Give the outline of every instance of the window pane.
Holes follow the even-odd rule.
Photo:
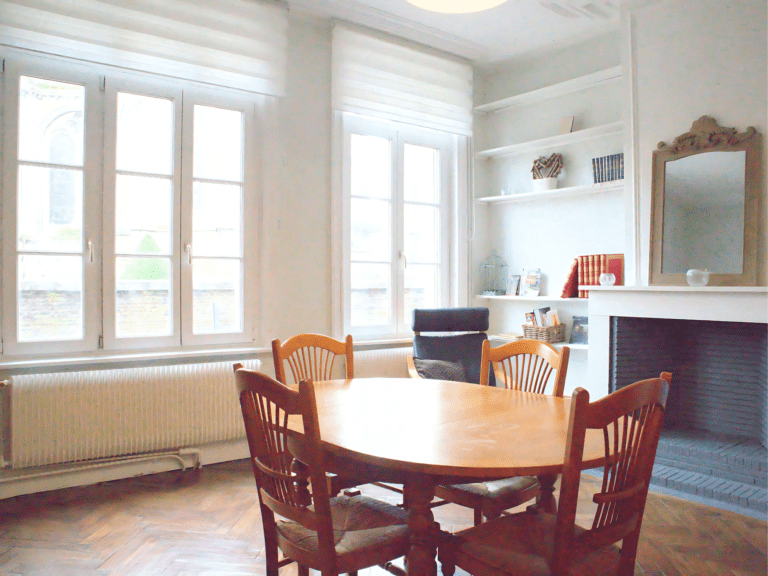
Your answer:
[[[241,232],[242,212],[242,187],[238,185],[215,184],[199,182],[193,182],[193,235],[192,242],[195,256],[241,256],[242,252]]]
[[[18,251],[29,251],[82,252],[83,186],[83,175],[81,170],[55,169],[21,165],[19,169],[18,192]]]
[[[169,175],[173,174],[174,122],[174,103],[170,100],[124,93],[117,93],[117,156],[116,165],[118,170],[152,174]]]
[[[404,200],[412,202],[439,203],[438,160],[438,150],[431,148],[405,143],[404,148]]]
[[[391,261],[391,230],[390,203],[386,201],[351,198],[351,250],[352,260],[361,261],[359,260],[386,262]]]
[[[351,263],[351,326],[372,326],[389,325],[391,321],[391,304],[392,300],[390,271],[392,267],[388,264],[369,264]]]
[[[83,338],[83,267],[82,256],[18,255],[18,338],[19,342],[62,340],[77,340]]]
[[[391,198],[391,141],[385,138],[352,134],[351,139],[351,195],[356,196],[362,196],[380,198]]]
[[[242,278],[242,266],[239,260],[193,259],[193,333],[197,334],[208,333],[229,333],[242,331],[242,298],[241,294]]]
[[[438,224],[439,209],[434,207],[422,205],[405,204],[404,208],[405,232],[404,244],[406,257],[409,263],[438,263],[439,228]]]
[[[170,277],[171,263],[169,258],[117,257],[116,262],[116,337],[157,336],[170,335],[172,331],[171,318],[171,282]]]
[[[193,177],[206,179],[232,181],[242,181],[243,167],[243,117],[242,112],[198,105],[194,105],[194,142]]]
[[[117,175],[116,186],[116,254],[170,254],[172,249],[171,235],[172,223],[172,183],[170,179],[121,175]]]
[[[414,308],[434,308],[438,307],[439,296],[438,291],[438,267],[434,265],[412,265],[409,263],[405,271],[405,324],[409,325],[412,318]]]
[[[84,112],[85,90],[83,86],[22,76],[20,80],[19,125],[19,160],[76,166],[83,166],[84,124]]]

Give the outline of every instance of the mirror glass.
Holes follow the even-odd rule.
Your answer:
[[[725,152],[713,151],[667,161],[665,167],[663,226],[662,273],[683,273],[692,268],[705,269],[714,274],[741,274],[743,270],[745,186],[746,151]]]

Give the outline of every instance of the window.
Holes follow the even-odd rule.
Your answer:
[[[4,126],[5,138],[3,236],[3,337],[6,353],[17,354],[96,350],[102,341],[105,349],[170,348],[182,345],[252,342],[255,310],[256,231],[245,233],[246,214],[256,215],[255,138],[256,98],[220,90],[205,90],[172,82],[158,82],[136,75],[122,75],[105,68],[103,78],[90,67],[23,56],[6,67]]]
[[[390,123],[379,122],[348,114],[343,114],[343,208],[345,233],[343,266],[344,331],[360,336],[387,336],[407,334],[410,330],[413,309],[447,306],[452,298],[449,284],[451,199],[452,183],[449,167],[456,157],[451,153],[451,137],[442,133]]]

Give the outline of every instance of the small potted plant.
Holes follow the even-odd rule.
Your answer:
[[[548,158],[541,156],[535,160],[531,171],[533,176],[533,187],[535,192],[540,192],[555,189],[557,188],[557,178],[563,167],[563,159],[561,153],[554,153]]]

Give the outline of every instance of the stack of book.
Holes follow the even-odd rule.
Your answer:
[[[599,278],[602,273],[613,273],[615,277],[615,285],[619,286],[624,284],[624,254],[595,254],[582,256],[575,259],[571,268],[562,293],[563,298],[577,297],[582,298],[588,298],[588,289],[581,288],[585,286],[599,285]]]
[[[548,307],[544,307],[532,311],[525,314],[527,324],[536,327],[545,327],[558,326],[560,323],[559,315],[557,310],[553,310]]]
[[[623,153],[606,156],[592,159],[594,183],[602,183],[616,180],[620,180],[624,178],[624,157]]]

